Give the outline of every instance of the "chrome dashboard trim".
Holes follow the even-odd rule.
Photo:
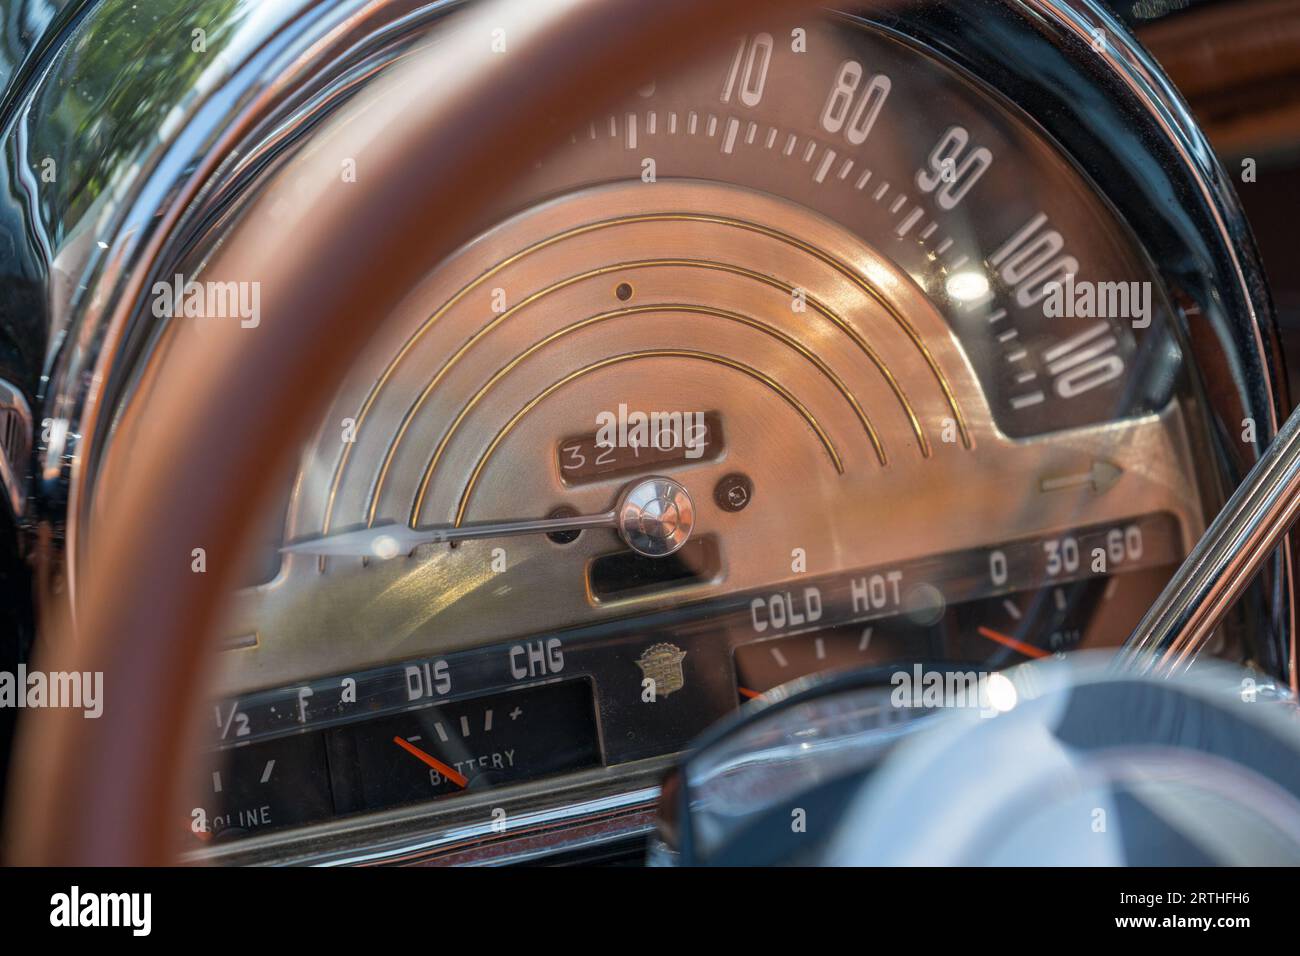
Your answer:
[[[1219,231],[1233,271],[1238,279],[1243,303],[1248,308],[1249,328],[1259,354],[1266,355],[1266,349],[1259,331],[1259,315],[1252,298],[1252,282],[1247,277],[1235,245],[1249,238],[1243,214],[1224,179],[1224,171],[1214,158],[1213,149],[1196,125],[1188,107],[1147,52],[1138,44],[1122,43],[1117,46],[1118,54],[1112,52],[1108,41],[1097,51],[1111,69],[1147,107],[1192,174]],[[1031,8],[1047,16],[1055,15],[1058,21],[1071,30],[1080,42],[1091,43],[1097,26],[1082,14],[1082,5],[1062,4],[1047,0],[1022,0]],[[1106,9],[1098,7],[1094,10],[1102,29],[1107,29],[1122,39],[1127,31]],[[1280,423],[1279,408],[1267,406],[1271,431],[1276,432]],[[1274,394],[1268,363],[1261,366],[1266,392]],[[1263,282],[1256,269],[1252,278],[1255,283]],[[1230,229],[1225,217],[1231,217],[1234,227]]]
[[[480,793],[457,801],[454,807],[425,804],[246,839],[231,844],[192,852],[185,862],[250,865],[357,866],[516,863],[557,852],[578,850],[649,834],[655,827],[651,816],[661,791],[658,784],[674,757],[641,761],[632,773],[612,779],[608,770],[596,769],[575,774],[559,782],[542,779],[501,791]],[[505,824],[494,823],[488,813],[497,807],[506,811]]]
[[[1106,43],[1100,53],[1156,119],[1190,172],[1219,231],[1248,315],[1236,325],[1250,335],[1259,356],[1263,395],[1273,399],[1259,404],[1270,415],[1267,447],[1130,639],[1129,646],[1137,657],[1168,651],[1163,657],[1149,656],[1147,660],[1174,669],[1189,665],[1210,640],[1230,608],[1239,599],[1272,551],[1280,597],[1279,609],[1289,614],[1287,662],[1291,692],[1297,692],[1295,585],[1287,533],[1300,502],[1300,417],[1293,413],[1286,421],[1285,375],[1274,369],[1261,329],[1261,310],[1272,318],[1266,283],[1254,254],[1254,245],[1243,213],[1210,144],[1193,119],[1188,106],[1145,49],[1136,43],[1121,43],[1114,54]],[[1045,15],[1055,13],[1083,43],[1093,40],[1090,23],[1079,8],[1043,0],[1024,0]],[[1120,37],[1128,32],[1109,11],[1099,7],[1094,11],[1104,26]],[[1248,247],[1253,259],[1247,266],[1238,252],[1238,244]]]
[[[51,301],[45,370],[48,380],[41,398],[44,415],[65,424],[69,442],[38,446],[37,518],[63,534],[64,552],[59,555],[75,610],[76,576],[83,532],[90,519],[91,500],[87,493],[101,449],[112,429],[118,377],[149,341],[155,322],[141,306],[158,263],[172,260],[190,232],[201,231],[214,213],[207,201],[256,142],[261,142],[276,119],[301,128],[302,118],[291,115],[296,99],[323,75],[331,76],[368,51],[367,41],[397,24],[401,30],[433,18],[457,4],[452,0],[421,3],[410,0],[274,0],[237,7],[207,25],[214,51],[195,54],[188,44],[178,46],[176,72],[198,72],[193,85],[152,94],[149,112],[155,125],[136,152],[105,149],[82,164],[105,185],[93,204],[74,220],[72,209],[52,203],[51,221],[31,231],[72,237],[43,266],[81,279],[64,301]],[[67,52],[99,24],[113,21],[127,3],[109,0],[86,13],[36,89],[16,109],[6,137],[50,123],[61,90],[81,87],[80,64]],[[184,4],[162,14],[183,16]]]
[[[5,495],[14,516],[21,515],[25,498],[27,468],[33,437],[33,421],[31,409],[21,390],[10,382],[0,378],[0,494]]]
[[[1300,509],[1300,411],[1292,413],[1259,462],[1229,500],[1135,630],[1125,659],[1142,671],[1186,669],[1208,641],[1226,612],[1239,598],[1265,559],[1288,531]],[[1294,678],[1294,654],[1291,659]]]

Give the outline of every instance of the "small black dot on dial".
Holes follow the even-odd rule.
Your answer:
[[[577,540],[581,533],[581,530],[568,530],[548,533],[547,536],[553,543],[562,545],[569,544]],[[577,511],[567,506],[562,506],[555,509],[546,516],[550,518],[571,517],[577,515]]]

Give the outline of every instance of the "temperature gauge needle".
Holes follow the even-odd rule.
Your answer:
[[[393,742],[455,784],[462,789],[466,788],[468,784],[468,778],[453,768],[400,737],[394,735]]]
[[[1044,658],[1050,656],[1049,652],[987,627],[981,626],[976,629],[979,634],[985,638],[1003,645],[1032,658]]]

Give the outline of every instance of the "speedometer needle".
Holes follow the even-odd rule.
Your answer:
[[[420,545],[457,542],[466,540],[602,528],[615,528],[630,548],[644,556],[661,557],[674,553],[686,543],[694,524],[693,504],[685,488],[673,479],[654,477],[636,482],[623,493],[615,509],[601,513],[575,516],[476,523],[466,525],[418,529],[396,525],[375,527],[298,542],[281,548],[281,552],[324,556],[390,559],[413,551]]]
[[[374,527],[309,540],[282,547],[282,552],[325,556],[391,558],[412,552],[416,547],[427,544],[448,543],[477,539],[566,531],[615,526],[617,515],[612,511],[591,515],[476,523],[455,527],[441,527],[418,529],[396,525]]]

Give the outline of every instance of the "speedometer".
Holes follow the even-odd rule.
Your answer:
[[[1209,476],[1214,435],[1182,331],[1190,302],[1108,191],[1036,117],[899,21],[829,15],[757,24],[687,70],[630,79],[626,98],[571,130],[484,217],[481,235],[429,271],[341,385],[287,489],[264,571],[236,596],[227,619],[221,698],[212,704],[213,764],[188,825],[201,840],[422,803],[492,808],[500,791],[542,780],[607,780],[678,752],[719,718],[801,676],[855,666],[910,672],[930,661],[988,670],[1078,649],[1120,646],[1199,534],[1218,490]],[[301,196],[292,158],[268,175],[261,198],[273,204]],[[281,779],[310,780],[311,799],[295,801],[276,789]],[[192,265],[198,276],[220,266],[220,245]],[[239,242],[239,217],[226,224],[228,246]]]
[[[1168,316],[1162,285],[1099,193],[1021,113],[899,37],[866,31],[849,19],[741,36],[730,53],[684,77],[655,79],[619,112],[597,118],[544,166],[531,188],[543,196],[613,179],[646,182],[691,178],[741,187],[750,194],[779,197],[839,224],[923,293],[961,345],[1001,433],[1021,437],[1161,409],[1171,393],[1169,358],[1148,349],[1141,367],[1136,343],[1147,329],[1164,326]],[[937,385],[961,443],[970,444],[970,430],[950,372],[924,353],[922,337],[906,322],[896,328],[922,354],[925,374],[905,383],[918,391]],[[699,205],[721,216],[746,200],[726,191],[699,200]],[[792,237],[812,247],[787,246],[815,259],[828,249],[814,226]],[[632,203],[653,204],[654,191],[645,189]],[[927,437],[913,430],[912,442],[924,449]],[[769,224],[786,221],[778,211],[764,217]],[[727,230],[719,230],[713,242],[729,242]]]

